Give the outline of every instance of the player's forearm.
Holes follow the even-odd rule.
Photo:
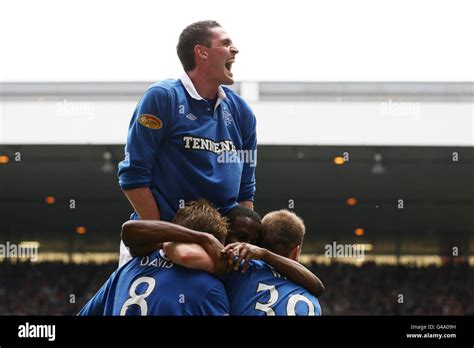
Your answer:
[[[189,268],[201,270],[208,272],[212,272],[214,268],[214,262],[201,245],[194,243],[180,243],[172,242],[170,243],[165,243],[163,248],[168,258],[175,263],[182,266]]]
[[[242,201],[238,203],[240,205],[248,209],[249,209],[253,210],[254,208],[254,202],[249,200],[245,200],[247,201]]]
[[[146,187],[136,188],[137,189],[125,190],[123,191],[126,196],[135,210],[142,220],[160,220],[160,214],[159,209],[150,188]]]
[[[296,261],[290,259],[271,252],[267,249],[262,259],[263,260],[273,266],[277,271],[292,281],[300,285],[317,297],[319,297],[324,291],[324,286],[320,279],[305,267]]]
[[[170,241],[179,242],[204,243],[206,240],[206,236],[204,233],[191,230],[179,225],[163,221],[149,220],[131,220],[123,224],[122,229],[122,239],[125,245],[129,247],[132,254],[142,256],[147,255],[158,248],[160,248],[162,243]]]

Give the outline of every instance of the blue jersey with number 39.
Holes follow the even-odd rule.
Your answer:
[[[83,308],[78,315],[194,315],[229,315],[229,305],[223,284],[216,278],[207,272],[188,269],[172,263],[164,254],[162,250],[158,250],[145,257],[137,257],[131,260],[125,265],[114,272],[98,292]]]
[[[293,315],[306,316],[321,315],[321,310],[319,302],[316,297],[300,286],[288,280],[275,271],[275,269],[266,263],[260,260],[251,260],[245,273],[238,271],[232,271],[223,276],[223,280],[229,301],[230,305],[230,315],[237,315],[262,316],[268,315],[287,316]]]

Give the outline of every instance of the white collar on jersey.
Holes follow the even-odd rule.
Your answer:
[[[199,95],[192,82],[188,75],[185,72],[180,78],[181,81],[183,85],[192,98],[193,98],[197,100],[201,100],[205,99],[203,98]],[[217,91],[218,99],[215,106],[215,110],[218,107],[222,100],[226,98],[226,94],[221,86],[219,86]]]

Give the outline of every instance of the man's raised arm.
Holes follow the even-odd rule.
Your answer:
[[[167,242],[178,242],[197,243],[202,245],[216,263],[221,257],[222,244],[211,234],[192,230],[176,224],[163,221],[151,220],[131,220],[124,223],[122,227],[122,239],[125,245],[129,247],[133,255],[143,256],[147,255],[153,251],[162,247],[162,243]]]
[[[317,297],[321,296],[325,289],[323,284],[320,279],[304,266],[298,262],[286,257],[281,256],[266,249],[250,244],[237,242],[235,243],[229,244],[225,247],[224,251],[230,255],[234,255],[234,251],[238,249],[238,257],[230,257],[228,263],[228,271],[234,265],[234,271],[237,271],[241,265],[242,267],[242,272],[245,272],[251,259],[259,260],[260,259],[274,267],[277,271],[290,280],[300,285]],[[244,265],[240,264],[244,259]]]

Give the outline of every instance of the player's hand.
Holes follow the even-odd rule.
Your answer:
[[[216,266],[215,267],[220,263],[222,258],[222,254],[221,252],[224,247],[223,247],[222,243],[217,240],[213,235],[206,233],[204,235],[205,239],[203,243],[201,244],[203,248],[204,248],[211,258]]]
[[[230,271],[233,264],[234,271],[238,270],[241,263],[244,259],[244,262],[241,272],[244,273],[246,270],[251,259],[259,260],[259,259],[263,258],[266,250],[257,246],[250,244],[237,242],[229,244],[224,248],[223,252],[229,255],[229,259],[227,265],[226,272]]]
[[[230,257],[228,253],[221,253],[220,261],[214,264],[214,268],[212,272],[214,275],[219,276],[226,272],[227,264],[228,266],[228,261]]]

